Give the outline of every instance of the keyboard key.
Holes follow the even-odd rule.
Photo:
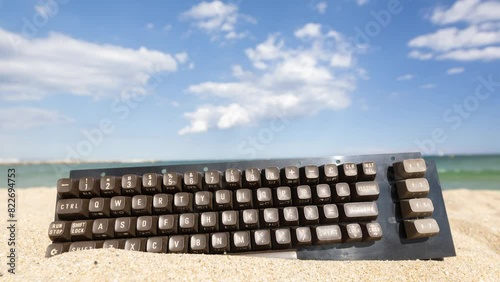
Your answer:
[[[292,246],[292,237],[289,228],[281,228],[275,230],[273,236],[273,248],[280,249],[284,249],[291,248]]]
[[[296,166],[288,166],[281,170],[282,185],[289,186],[295,186],[299,185],[300,175],[299,168]]]
[[[341,221],[360,221],[375,220],[378,215],[378,208],[376,202],[357,202],[351,203],[340,204],[340,217]]]
[[[73,242],[69,247],[69,252],[80,251],[86,250],[97,249],[102,248],[103,244],[103,241],[82,241],[78,242]]]
[[[355,163],[345,163],[339,166],[340,181],[351,183],[356,182],[358,175],[357,167]]]
[[[56,211],[56,215],[61,219],[84,219],[89,217],[89,199],[79,199],[75,198],[73,199],[64,199],[57,201]]]
[[[121,182],[122,188],[122,195],[126,195],[131,196],[139,194],[141,194],[142,190],[142,177],[137,175],[129,174],[122,176],[122,184]]]
[[[300,217],[300,221],[302,225],[314,225],[319,224],[319,213],[318,208],[319,207],[315,206],[310,205],[312,206],[305,206],[300,208],[300,213],[299,211]]]
[[[159,216],[158,223],[158,234],[161,235],[166,235],[177,234],[178,228],[178,219],[179,215],[177,214],[171,215],[173,214],[169,214],[167,215],[163,215]]]
[[[338,225],[326,225],[324,226],[318,226],[313,228],[314,230],[314,236],[313,240],[315,244],[325,244],[340,243],[342,240],[342,236],[340,228]]]
[[[110,198],[91,198],[89,202],[89,215],[91,218],[95,218],[110,217],[111,213],[110,212]]]
[[[179,232],[182,233],[194,233],[198,232],[198,224],[199,226],[198,219],[199,215],[196,213],[183,213],[185,214],[180,214],[179,219]]]
[[[162,177],[160,174],[152,173],[147,173],[142,176],[142,189],[143,193],[152,195],[154,194],[161,193],[162,191]]]
[[[238,230],[239,224],[238,226],[239,221],[239,215],[238,211],[225,211],[221,212],[221,223],[220,227],[222,231]]]
[[[93,239],[110,239],[114,238],[114,233],[115,219],[113,218],[100,218],[102,219],[98,219],[94,220],[92,228]]]
[[[200,191],[202,190],[203,178],[200,172],[194,171],[189,171],[185,173],[184,174],[184,189],[185,191],[194,192]]]
[[[188,253],[188,242],[189,236],[187,235],[175,235],[177,236],[172,236],[169,238],[168,247],[168,252],[171,253]]]
[[[209,234],[196,234],[190,236],[190,253],[209,253],[209,245],[208,238]]]
[[[230,250],[229,236],[230,236],[228,232],[221,232],[219,233],[215,233],[211,234],[210,243],[210,253],[220,253],[229,252]]]
[[[355,201],[373,201],[377,200],[380,194],[380,189],[378,183],[374,181],[367,181],[365,182],[358,182],[352,185],[353,189],[352,188],[351,198]]]
[[[419,178],[424,177],[427,169],[426,165],[425,160],[421,159],[405,159],[404,161],[393,163],[394,173],[395,179],[398,180],[412,178]]]
[[[69,250],[71,243],[52,243],[47,247],[45,255],[46,258],[52,257],[69,251]]]
[[[320,168],[321,182],[324,183],[333,184],[338,182],[339,178],[338,169],[336,164],[326,164],[322,166],[320,166]]]
[[[115,237],[132,237],[136,236],[136,224],[137,218],[133,217],[122,217],[116,219],[114,228],[115,232]]]
[[[71,223],[70,230],[70,235],[71,241],[77,241],[92,240],[93,236],[92,232],[93,220],[77,220],[79,221],[74,221]]]
[[[264,230],[256,230],[251,232],[252,234],[252,241],[253,249],[256,250],[266,250],[271,248],[271,237],[270,230],[266,229],[262,229]]]
[[[241,171],[237,169],[235,169],[229,168],[231,169],[226,169],[224,176],[224,184],[225,188],[230,189],[238,189],[242,187],[242,182]]]
[[[235,195],[236,203],[235,201],[236,207],[237,209],[252,208],[253,206],[253,202],[252,191],[249,189],[239,189],[235,191]]]
[[[178,213],[191,212],[193,211],[193,193],[181,192],[180,193],[176,193],[174,196],[174,212]]]
[[[137,218],[136,229],[138,237],[139,236],[156,236],[157,234],[158,222],[158,216],[141,216]]]
[[[299,225],[299,212],[297,207],[286,207],[282,209],[281,216],[281,224],[285,226],[294,226]]]
[[[341,227],[343,242],[358,242],[362,241],[363,235],[361,228],[361,226],[357,223],[351,223],[347,224],[342,224]]]
[[[313,199],[314,204],[327,204],[331,202],[331,189],[329,185],[327,184],[319,184],[313,188],[314,194],[314,201]]]
[[[274,190],[275,192],[274,199],[275,197],[275,204],[278,206],[288,206],[292,205],[292,195],[290,187],[285,186],[281,186]]]
[[[320,208],[320,219],[321,223],[334,223],[339,221],[339,214],[337,206],[334,204],[328,204],[321,207]]]
[[[240,228],[245,229],[258,229],[259,227],[259,211],[256,209],[248,209],[241,212],[240,213],[241,217],[240,222]]]
[[[265,207],[271,207],[273,204],[272,197],[272,193],[270,188],[258,188],[256,191],[256,199],[255,204],[256,202],[256,207],[264,208]]]
[[[260,222],[263,227],[278,227],[279,225],[279,213],[277,208],[267,208],[262,210],[261,211],[261,218]]]
[[[156,253],[166,253],[168,249],[168,237],[166,236],[162,236],[160,237],[151,237],[147,239],[146,246],[146,250],[147,252]]]
[[[132,214],[131,209],[131,197],[120,196],[116,196],[111,198],[110,203],[110,212],[111,216],[116,216],[114,217],[123,216],[129,216]]]
[[[371,222],[369,223],[360,223],[361,226],[363,231],[363,240],[366,241],[372,241],[379,240],[381,239],[383,234],[382,229],[379,223],[375,222]]]
[[[223,210],[232,209],[233,207],[233,202],[232,191],[228,190],[219,190],[215,192],[215,209],[219,210]]]
[[[148,215],[152,214],[152,204],[153,198],[152,196],[144,195],[135,195],[132,199],[132,203],[131,208],[133,216],[134,215]]]
[[[428,217],[432,215],[434,208],[432,201],[428,198],[419,198],[415,199],[402,200],[400,201],[402,217],[405,218]]]
[[[100,191],[99,180],[95,178],[91,177],[83,177],[85,178],[80,178],[78,187],[80,197],[92,198],[93,197],[99,197],[100,195]]]
[[[337,183],[335,186],[333,198],[333,202],[340,203],[346,202],[350,201],[350,189],[349,184],[348,184],[344,182],[341,183]]]
[[[144,252],[146,251],[146,247],[147,239],[145,238],[129,238],[131,239],[126,239],[124,249],[128,251],[140,251]]]
[[[294,204],[297,205],[305,205],[312,204],[312,196],[311,189],[309,185],[301,185],[295,188],[294,199]]]
[[[280,185],[281,184],[280,177],[280,169],[277,167],[267,167],[269,168],[264,169],[262,173],[262,177],[263,181],[262,185],[266,187],[276,187]]]
[[[153,212],[156,214],[163,214],[172,213],[173,209],[173,200],[174,196],[170,194],[155,194],[153,198]]]
[[[168,172],[170,173],[165,173],[163,176],[163,181],[164,191],[167,193],[171,193],[171,194],[179,192],[183,191],[182,190],[182,184],[183,182],[182,175],[178,173],[172,172]]]
[[[243,251],[247,251],[251,250],[251,246],[250,231],[238,231],[236,232],[232,232],[231,234],[232,238],[231,245],[232,251],[237,251],[235,252]]]
[[[413,179],[409,179],[398,181],[396,184],[398,195],[400,199],[420,198],[428,196],[430,189],[429,183],[428,183],[427,179],[423,178],[415,178]]]
[[[425,238],[434,236],[438,235],[440,230],[438,224],[435,219],[429,218],[424,219],[404,220],[404,227],[406,232],[406,236],[408,239]]]
[[[206,190],[214,191],[222,188],[222,179],[221,174],[219,171],[211,170],[213,171],[209,171],[205,172],[204,181],[204,185]]]
[[[57,191],[58,195],[62,198],[74,198],[79,197],[78,181],[75,179],[67,178],[63,178],[58,180],[57,185]]]
[[[312,243],[312,235],[311,231],[309,227],[296,227],[292,228],[292,241],[294,246],[307,245],[311,245]]]
[[[244,186],[250,188],[256,188],[261,187],[261,178],[260,174],[261,174],[260,170],[257,168],[249,168],[244,171],[244,179],[245,181]]]
[[[307,165],[305,166],[300,168],[301,182],[302,185],[314,185],[319,183],[319,170],[318,166],[314,165]]]
[[[67,221],[55,221],[51,223],[50,223],[49,227],[48,232],[49,237],[52,242],[63,242],[70,241],[71,237],[70,234],[70,230],[71,222]]]
[[[205,212],[201,214],[200,220],[200,224],[201,232],[209,232],[218,231],[219,227],[219,222],[218,215],[220,215],[216,212]]]
[[[120,249],[124,249],[125,247],[125,239],[115,239],[111,240],[105,240],[103,244],[103,248],[105,249],[109,248]]]
[[[101,196],[112,197],[121,195],[122,191],[121,182],[120,177],[111,176],[107,176],[100,179],[100,187],[101,193],[100,191]]]
[[[375,162],[364,162],[357,165],[358,172],[359,174],[358,179],[364,181],[371,181],[375,180],[377,171]]]
[[[195,193],[195,209],[199,211],[205,211],[212,210],[213,208],[213,193],[208,191],[201,191]]]

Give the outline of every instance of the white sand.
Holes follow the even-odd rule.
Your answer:
[[[17,241],[18,259],[15,276],[7,273],[6,257],[7,249],[6,240],[8,233],[5,227],[0,228],[3,240],[0,273],[0,280],[44,281],[48,280],[129,281],[184,280],[290,280],[298,281],[307,280],[350,280],[390,281],[413,280],[452,281],[500,281],[500,235],[498,226],[500,222],[500,192],[460,190],[448,191],[444,193],[452,230],[457,256],[440,261],[309,261],[257,258],[240,256],[188,255],[153,254],[118,250],[96,250],[67,253],[48,259],[44,258],[45,250],[50,242],[46,233],[49,224],[53,218],[56,191],[52,188],[34,188],[32,189],[18,189],[18,226]],[[1,189],[0,202],[6,203],[6,189]]]

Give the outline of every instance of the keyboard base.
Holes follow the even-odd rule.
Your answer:
[[[241,161],[215,163],[153,166],[86,170],[73,170],[70,174],[71,178],[89,177],[89,176],[98,178],[104,175],[121,176],[125,174],[136,174],[141,175],[148,172],[163,173],[170,171],[182,172],[190,170],[204,171],[209,170],[223,170],[233,167],[239,168],[296,165],[300,167],[308,164],[319,165],[326,163],[342,163],[349,162],[358,163],[369,160],[377,163],[377,181],[380,187],[380,195],[377,201],[379,212],[377,221],[381,226],[384,233],[381,240],[372,242],[347,243],[302,247],[294,251],[272,251],[245,253],[230,253],[230,255],[241,255],[292,258],[308,260],[400,260],[433,259],[455,256],[455,251],[440,184],[436,167],[434,162],[427,161],[427,171],[425,177],[431,186],[429,197],[433,202],[435,209],[432,216],[438,223],[440,231],[436,237],[409,240],[405,238],[405,233],[400,212],[399,201],[395,186],[395,181],[391,178],[392,173],[392,163],[406,159],[421,158],[421,153],[399,153],[397,154],[386,154],[330,157],[326,158],[284,159]]]

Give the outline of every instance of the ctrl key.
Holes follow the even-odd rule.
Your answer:
[[[404,220],[404,225],[406,233],[406,237],[409,239],[425,238],[434,236],[438,235],[440,230],[438,225],[435,219],[429,218],[425,218],[427,219]]]
[[[46,250],[45,257],[48,258],[61,254],[65,252],[68,252],[70,247],[71,243],[53,243],[48,246]]]

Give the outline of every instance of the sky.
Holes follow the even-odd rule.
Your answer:
[[[500,1],[461,0],[453,1],[370,0],[218,1],[98,1],[52,0],[30,1],[0,0],[0,161],[33,160],[161,160],[278,158],[420,151],[427,155],[448,154],[500,153]]]

